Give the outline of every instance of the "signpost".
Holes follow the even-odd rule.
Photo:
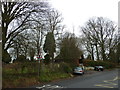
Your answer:
[[[42,59],[42,57],[43,56],[39,55],[38,54],[37,59],[39,62],[39,64]]]
[[[39,61],[38,68],[38,78],[40,75],[40,62],[42,59],[42,57],[40,53],[37,57],[38,63]]]

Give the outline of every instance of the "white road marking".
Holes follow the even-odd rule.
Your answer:
[[[36,87],[37,89],[50,88],[64,88],[62,86],[56,85],[44,85],[40,87]]]

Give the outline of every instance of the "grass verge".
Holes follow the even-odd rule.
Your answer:
[[[16,88],[27,87],[36,85],[52,81],[71,77],[70,73],[72,69],[68,65],[64,63],[58,64],[54,64],[44,65],[44,64],[39,67],[41,67],[40,70],[40,76],[38,76],[38,66],[39,64],[35,62],[31,63],[32,62],[24,64],[23,63],[15,64],[15,63],[13,64],[3,65],[2,80],[3,85],[1,86],[4,88]]]

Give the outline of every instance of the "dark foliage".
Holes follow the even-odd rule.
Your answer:
[[[45,64],[49,64],[50,62],[50,58],[49,54],[47,54],[43,57],[45,57],[44,62]]]
[[[49,55],[53,60],[54,54],[54,53],[56,50],[55,40],[53,32],[49,32],[46,37],[45,43],[43,48],[45,52],[45,53],[49,53]]]
[[[11,58],[8,52],[6,51],[4,51],[4,57],[2,54],[2,61],[5,63],[9,63],[11,60]]]
[[[20,55],[16,60],[16,62],[27,62],[28,61],[24,55]]]
[[[67,36],[63,38],[62,42],[60,44],[60,54],[57,58],[64,60],[66,62],[71,63],[76,62],[73,60],[79,59],[80,55],[81,57],[82,52],[77,45],[77,42],[75,37],[73,36],[75,35],[70,35],[68,34]]]

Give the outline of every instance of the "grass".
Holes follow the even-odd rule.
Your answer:
[[[62,79],[72,77],[71,73],[72,71],[72,69],[69,64],[65,63],[55,64],[50,64],[46,65],[44,64],[40,64],[40,76],[38,76],[38,64],[39,66],[38,62],[25,62],[27,63],[23,62],[25,63],[16,63],[3,65],[2,70],[2,83],[3,83],[2,87],[5,88],[10,88],[27,87],[37,85],[39,84],[48,82]],[[115,65],[113,63],[103,62],[96,62],[90,61],[86,61],[83,63],[87,66],[93,66],[99,64],[106,66],[107,68],[111,68]]]
[[[64,63],[58,64],[60,65],[56,64],[52,64],[46,65],[42,64],[41,67],[43,67],[39,70],[41,71],[40,74],[39,78],[38,76],[38,63],[36,62],[31,62],[27,63],[17,63],[19,64],[15,63],[6,65],[3,65],[3,71],[2,75],[3,73],[2,77],[3,75],[2,79],[4,80],[2,80],[3,86],[1,87],[6,88],[10,88],[25,87],[33,86],[41,83],[44,83],[52,81],[61,79],[71,77],[71,75],[67,72],[70,72],[70,66],[69,69],[68,67],[68,65]],[[68,68],[66,69],[64,68]]]

